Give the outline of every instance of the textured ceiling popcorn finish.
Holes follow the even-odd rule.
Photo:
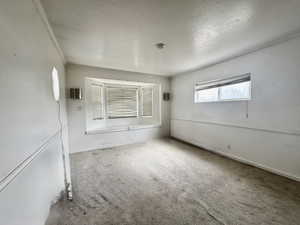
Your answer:
[[[55,34],[64,52],[68,62],[93,66],[161,75],[172,75],[192,70],[216,63],[253,50],[266,45],[273,41],[298,32],[300,28],[300,0],[294,0],[179,0],[41,0],[44,6]],[[159,50],[155,45],[160,42],[165,43],[165,48]]]

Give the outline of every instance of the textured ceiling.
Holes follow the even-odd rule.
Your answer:
[[[55,34],[63,50],[68,62],[93,66],[162,75],[172,75],[206,66],[252,50],[289,34],[298,32],[300,28],[300,0],[41,0]],[[160,51],[154,46],[159,42],[166,42],[166,47]]]

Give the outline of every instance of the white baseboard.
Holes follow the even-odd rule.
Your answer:
[[[227,153],[210,149],[207,148],[198,143],[195,142],[197,141],[191,141],[185,140],[181,138],[173,136],[170,137],[180,141],[194,145],[204,150],[223,156],[227,158],[229,158],[242,163],[245,164],[259,168],[277,175],[285,177],[295,181],[300,182],[300,177],[295,176],[285,172],[257,163],[250,160],[245,159],[241,157],[237,156]]]

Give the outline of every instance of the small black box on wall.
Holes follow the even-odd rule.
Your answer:
[[[163,100],[165,101],[169,101],[170,99],[170,93],[166,92],[164,93],[163,94]]]
[[[76,100],[81,100],[82,98],[82,93],[81,88],[70,88],[70,98]]]

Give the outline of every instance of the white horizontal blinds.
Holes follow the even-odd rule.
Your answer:
[[[153,88],[151,87],[144,87],[146,88],[141,88],[142,106],[142,116],[147,116],[151,117],[153,113]]]
[[[107,117],[108,119],[121,118],[138,117],[138,90],[137,88],[127,87],[106,87],[106,95],[107,113]]]
[[[103,111],[103,86],[98,84],[91,84],[91,100],[90,100],[92,112],[92,119],[95,120],[100,120],[104,118]]]

